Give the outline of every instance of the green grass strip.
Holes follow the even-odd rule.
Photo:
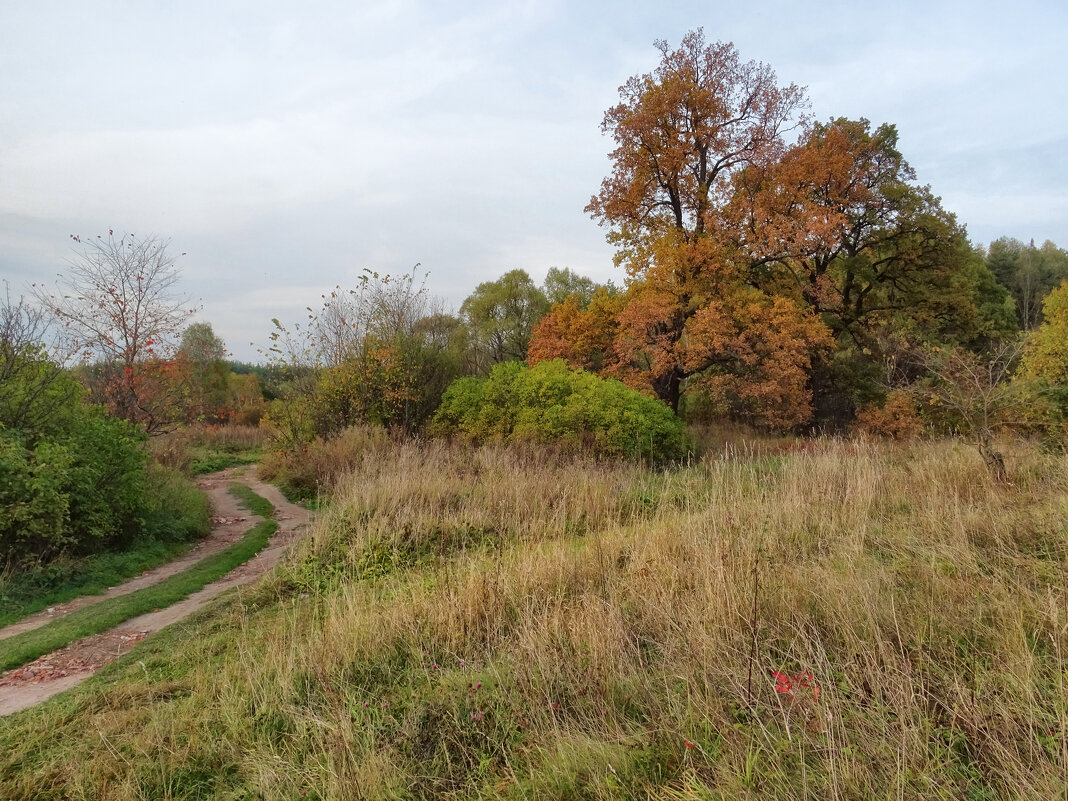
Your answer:
[[[238,482],[235,482],[230,485],[230,493],[236,497],[242,504],[254,514],[267,518],[271,517],[274,511],[274,506],[266,499],[258,495],[250,488],[246,485]]]
[[[0,672],[18,667],[79,639],[106,631],[131,618],[167,607],[187,597],[254,556],[265,547],[277,527],[277,521],[267,519],[252,527],[239,541],[223,551],[204,558],[185,571],[150,587],[86,607],[40,628],[0,641]],[[273,513],[274,506],[242,485],[231,486],[231,492],[250,507],[251,511],[266,517]]]
[[[149,539],[135,543],[126,551],[90,555],[59,566],[64,572],[54,579],[57,568],[52,566],[53,574],[49,575],[48,568],[37,570],[32,569],[0,579],[0,627],[13,623],[42,610],[83,596],[99,594],[110,588],[179,557],[193,547],[196,541],[170,542]],[[41,586],[58,584],[63,581],[71,582],[62,586]]]

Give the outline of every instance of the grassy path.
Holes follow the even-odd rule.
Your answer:
[[[93,579],[62,588],[36,600],[19,615],[17,608],[0,615],[0,641],[46,625],[78,610],[105,600],[137,591],[156,584],[193,566],[206,557],[224,550],[240,540],[250,525],[245,508],[230,490],[236,470],[224,470],[198,479],[197,484],[210,504],[210,532],[196,543],[185,543],[168,559],[157,558],[147,564],[135,554],[101,554],[99,559],[107,565],[120,561],[121,571],[98,570],[93,573]],[[158,542],[156,552],[163,552],[176,546]]]

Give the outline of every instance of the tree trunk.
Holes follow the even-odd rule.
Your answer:
[[[680,400],[683,375],[680,369],[676,368],[652,381],[652,388],[659,398],[669,405],[673,411],[677,413]]]
[[[1003,455],[994,447],[990,432],[985,431],[979,433],[977,437],[977,444],[979,452],[992,476],[998,483],[1005,483],[1008,478]]]

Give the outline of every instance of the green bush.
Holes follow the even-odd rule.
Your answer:
[[[149,461],[147,469],[147,481],[152,491],[145,505],[143,532],[147,538],[168,542],[182,542],[205,536],[211,531],[211,507],[207,496],[179,471]]]
[[[586,450],[603,455],[664,461],[682,457],[686,450],[682,421],[661,401],[643,395],[617,381],[602,379],[583,371],[571,370],[562,359],[538,363],[533,369],[515,361],[497,364],[486,379],[466,378],[454,382],[446,392],[430,429],[438,435],[458,434],[475,442],[498,441],[551,443],[575,450]]]
[[[139,530],[146,502],[144,434],[127,422],[106,417],[100,408],[79,402],[72,408],[70,429],[34,440],[27,431],[0,429],[0,564],[50,559],[61,553],[89,553],[117,543],[127,543]]]
[[[0,431],[0,561],[13,561],[16,556],[35,554],[41,556],[57,553],[75,539],[69,529],[69,497],[63,492],[61,477],[69,465],[69,458],[64,450],[49,443],[41,443],[36,447],[29,448],[17,431]]]
[[[48,361],[37,348],[0,344],[0,365],[5,379],[0,383],[0,567],[24,569],[62,556],[74,557],[130,545],[136,538],[149,535],[149,517],[154,519],[157,532],[170,526],[167,539],[184,538],[207,529],[208,515],[204,501],[191,498],[192,487],[177,490],[172,483],[148,474],[145,432],[137,425],[107,416],[102,407],[86,402],[86,392],[68,371]],[[169,515],[179,520],[169,525],[159,522]]]

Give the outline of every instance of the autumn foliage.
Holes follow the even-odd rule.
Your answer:
[[[699,394],[726,415],[771,428],[794,428],[814,419],[816,390],[848,406],[870,392],[852,363],[876,363],[900,343],[945,342],[975,346],[1007,333],[1007,294],[977,260],[963,229],[926,186],[917,185],[914,172],[899,151],[895,126],[841,118],[815,124],[806,114],[806,93],[794,84],[781,84],[767,64],[742,61],[732,43],[707,43],[700,29],[686,35],[677,49],[658,41],[661,61],[653,72],[631,77],[620,89],[620,102],[605,113],[601,129],[613,138],[612,169],[585,209],[605,228],[629,279],[626,292],[582,306],[573,298],[556,303],[535,330],[528,354],[531,363],[556,357],[652,393],[677,410],[684,393]]]

